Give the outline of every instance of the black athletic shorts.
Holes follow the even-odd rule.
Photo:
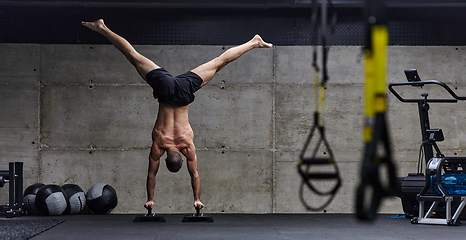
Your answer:
[[[158,68],[147,73],[146,78],[147,82],[153,89],[153,95],[155,99],[158,99],[159,103],[169,104],[174,105],[181,106],[185,106],[193,102],[195,97],[193,93],[199,90],[203,81],[198,75],[190,71],[175,77],[170,74],[163,68]]]

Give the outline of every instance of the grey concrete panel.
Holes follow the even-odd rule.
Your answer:
[[[456,84],[464,82],[465,52],[465,47],[449,46],[395,46],[389,47],[389,82],[402,81],[407,81],[403,71],[409,68],[413,68],[417,69],[421,79],[424,80],[434,79],[447,83]],[[466,89],[463,88],[462,93],[466,93]]]
[[[223,89],[213,86],[206,86],[197,92],[195,102],[190,105],[190,120],[195,136],[195,143],[198,148],[219,148],[223,146],[226,148],[243,149],[267,149],[272,147],[272,130],[273,126],[272,119],[273,88],[269,85],[241,85],[239,86],[228,86]]]
[[[272,186],[273,182],[272,151],[242,150],[235,151],[231,150],[225,151],[198,151],[198,156],[199,170],[201,181],[201,197],[206,205],[206,211],[213,212],[238,213],[272,213]]]
[[[326,130],[326,136],[331,146],[338,149],[357,149],[361,148],[362,142],[363,105],[362,98],[362,87],[358,85],[329,85],[326,92],[326,108],[324,118]],[[306,85],[299,87],[291,85],[278,85],[276,92],[276,146],[280,149],[301,149],[310,130],[314,122],[314,118],[313,114],[315,109],[314,100],[314,86]]]
[[[419,116],[417,104],[413,103],[412,104],[399,102],[396,98],[389,98],[389,106],[386,117],[392,144],[395,150],[402,150],[419,149],[422,139]]]
[[[38,137],[38,129],[27,128],[27,126],[22,128],[20,127],[16,128],[12,127],[8,128],[0,128],[0,151],[18,150],[21,149],[25,150],[30,149],[37,149],[39,144]]]
[[[431,116],[430,121],[431,128],[442,128],[445,140],[437,143],[441,149],[458,149],[464,147],[466,144],[466,122],[464,109],[466,108],[466,102],[464,101],[454,104],[431,104],[431,109],[429,112]]]
[[[302,148],[307,135],[313,123],[314,101],[314,88],[307,86],[302,86],[298,88],[292,85],[277,85],[275,102],[276,106],[276,144],[277,148],[281,149],[285,148],[298,149]]]
[[[409,151],[405,150],[399,150],[395,149],[393,152],[393,161],[396,162],[397,168],[397,176],[400,177],[404,177],[408,175],[408,173],[416,173],[417,171],[419,155],[419,149],[413,149]],[[425,164],[425,159],[424,162]]]
[[[329,48],[328,63],[328,67],[329,83],[342,84],[362,84],[364,81],[364,64],[362,48],[358,46],[332,46]]]
[[[276,64],[275,68],[276,80],[278,84],[314,84],[314,73],[311,68],[312,64],[312,46],[275,46],[276,56]]]
[[[33,44],[0,44],[0,83],[11,83],[32,84],[37,84],[37,78],[39,74],[39,45]]]
[[[38,147],[38,95],[39,63],[39,45],[31,44],[0,44],[0,153],[0,170],[8,170],[9,162],[24,162],[24,185],[33,184],[38,178],[38,165],[37,161]],[[8,183],[4,187],[0,189],[0,203],[5,205],[8,201]]]
[[[32,128],[37,127],[38,103],[38,87],[35,85],[3,85],[0,89],[0,107],[1,111],[0,118],[0,126],[5,127],[27,127]]]
[[[140,78],[136,70],[116,48],[111,45],[41,45],[40,61],[41,71],[41,81],[44,83],[126,83],[139,83],[143,84],[144,80]]]
[[[314,84],[314,70],[312,67],[312,46],[281,46],[276,48],[276,73],[277,83],[282,84]],[[336,84],[359,84],[363,82],[363,70],[361,48],[354,46],[333,46],[329,48],[328,65],[329,83]],[[322,61],[321,48],[318,46],[318,66],[322,71]]]
[[[326,92],[326,98],[325,103],[326,107],[324,115],[327,136],[332,147],[342,151],[346,150],[355,151],[361,149],[362,143],[363,142],[362,133],[364,118],[363,110],[364,112],[363,87],[358,84],[352,84],[350,85],[328,85]]]
[[[0,149],[37,149],[38,137],[38,87],[34,85],[5,85],[1,86],[0,91]]]
[[[149,86],[107,85],[97,85],[92,87],[81,85],[47,85],[42,88],[41,103],[41,141],[43,147],[58,148],[85,148],[91,146],[101,148],[121,147],[126,148],[149,147],[151,143],[151,135],[158,108],[157,102],[153,99],[151,90]]]

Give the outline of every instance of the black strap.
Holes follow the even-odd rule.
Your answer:
[[[382,198],[385,197],[394,195],[396,191],[396,186],[397,182],[396,177],[395,167],[392,161],[391,150],[386,123],[385,114],[380,113],[376,115],[373,136],[371,141],[365,144],[365,147],[361,170],[361,182],[357,189],[357,199],[356,203],[357,217],[362,220],[371,220],[375,218]],[[384,165],[386,166],[388,173],[388,185],[383,185],[379,178],[380,174],[379,169]],[[384,154],[380,154],[379,147],[378,149],[379,144],[383,144]],[[373,193],[369,198],[366,196],[368,193]],[[371,202],[365,202],[368,198]]]
[[[316,107],[314,113],[314,123],[304,145],[300,155],[300,161],[298,165],[298,171],[302,179],[302,182],[300,188],[300,198],[303,204],[308,210],[317,211],[324,209],[334,198],[341,184],[341,180],[338,168],[331,148],[325,136],[325,128],[321,114],[319,110],[321,107],[324,112],[326,82],[328,81],[327,68],[327,58],[328,50],[325,45],[326,39],[326,13],[322,13],[322,38],[323,50],[322,54],[323,58],[323,78],[319,85],[319,68],[317,62],[317,8],[318,10],[317,0],[313,0],[313,7],[311,21],[311,27],[314,33],[315,44],[313,48],[313,58],[312,67],[314,68],[315,78],[315,101]],[[304,184],[309,188],[311,192],[320,196],[330,196],[325,203],[317,207],[311,206],[304,198]],[[322,191],[314,185],[313,180],[336,180],[336,184],[330,189],[326,191]],[[313,165],[329,165],[333,166],[334,170],[333,172],[311,172]],[[316,136],[317,138],[317,143],[310,156],[305,156],[312,139]],[[317,153],[322,145],[324,146],[327,157],[317,157]],[[319,100],[319,86],[321,90],[321,103]],[[325,6],[323,1],[322,6],[322,11],[326,11]]]
[[[314,115],[314,124],[307,138],[303,149],[300,155],[300,162],[298,165],[298,171],[302,179],[302,183],[300,187],[300,197],[301,201],[307,210],[316,211],[324,209],[334,198],[341,185],[341,178],[339,172],[339,170],[334,157],[333,152],[325,136],[325,128],[317,124],[319,116],[317,112]],[[330,196],[325,203],[317,207],[311,206],[304,198],[304,184],[315,194],[322,196]],[[335,186],[327,191],[320,190],[313,184],[314,180],[336,180]],[[333,166],[334,170],[333,172],[311,172],[313,166],[317,166],[318,165],[329,165]],[[311,142],[311,140],[317,135],[317,143],[312,152],[311,156],[307,157],[305,156]],[[329,157],[317,157],[318,151],[322,145],[325,147],[326,155]]]

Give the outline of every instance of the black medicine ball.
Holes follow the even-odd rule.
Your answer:
[[[64,213],[65,214],[78,214],[82,212],[86,204],[86,197],[84,192],[78,185],[72,184],[66,184],[62,186],[63,190],[65,191],[68,198],[69,205],[68,206]]]
[[[55,216],[60,215],[65,211],[68,206],[67,197],[65,192],[60,186],[51,184],[52,185],[45,185],[41,187],[38,191],[36,195],[35,202],[35,206],[39,211],[43,215],[51,215]]]
[[[87,205],[89,210],[96,214],[106,214],[111,212],[117,205],[117,195],[115,189],[109,185],[105,183],[97,183],[88,190],[87,195]]]
[[[36,195],[38,191],[44,184],[40,183],[36,183],[26,188],[23,195],[23,201],[24,207],[28,213],[28,214],[32,214],[36,215],[39,214],[39,211],[34,207]]]

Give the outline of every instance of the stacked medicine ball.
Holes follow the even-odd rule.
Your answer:
[[[110,212],[117,206],[117,195],[115,189],[109,185],[104,183],[98,183],[91,187],[87,193],[87,197],[82,189],[78,185],[72,184],[66,184],[61,187],[53,184],[45,185],[40,183],[36,183],[25,189],[23,199],[24,207],[29,214],[40,215],[47,215],[55,216],[63,214],[79,214],[85,209],[85,205],[92,213],[99,214],[105,214]]]

